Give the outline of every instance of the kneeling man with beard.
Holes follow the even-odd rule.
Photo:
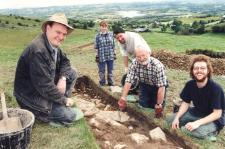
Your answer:
[[[135,58],[129,67],[122,94],[118,103],[120,108],[121,109],[125,108],[126,104],[126,97],[130,89],[132,84],[137,80],[139,81],[140,92],[139,99],[139,103],[141,107],[155,109],[156,113],[156,117],[161,117],[162,115],[162,110],[164,106],[165,100],[165,92],[167,84],[164,65],[157,59],[150,56],[149,50],[145,48],[146,47],[139,45],[135,50]]]
[[[190,75],[193,79],[186,83],[180,95],[181,100],[182,98],[182,103],[177,113],[167,118],[168,123],[171,124],[173,129],[179,129],[181,126],[181,130],[187,133],[192,136],[199,138],[204,139],[215,137],[216,134],[223,128],[224,124],[224,116],[225,102],[224,93],[222,87],[211,79],[212,74],[213,70],[208,56],[202,55],[198,55],[193,57],[191,64],[190,71]],[[194,107],[190,108],[190,102],[193,102]]]

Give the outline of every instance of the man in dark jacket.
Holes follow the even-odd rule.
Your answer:
[[[27,48],[23,52],[19,59],[17,66],[14,87],[14,94],[16,98],[18,103],[22,108],[27,109],[34,113],[37,119],[47,122],[54,122],[64,124],[69,124],[78,119],[78,114],[82,112],[79,110],[75,110],[71,107],[74,103],[70,97],[77,77],[77,73],[72,69],[69,60],[59,47],[64,40],[67,34],[68,34],[74,29],[68,25],[66,16],[62,13],[56,13],[50,17],[47,21],[43,23],[42,27],[43,33],[35,38]]]

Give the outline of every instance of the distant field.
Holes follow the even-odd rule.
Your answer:
[[[189,24],[195,22],[193,21],[198,21],[199,22],[201,20],[207,21],[210,20],[218,20],[221,18],[219,17],[208,17],[204,18],[192,17],[183,17],[179,18],[179,20],[186,24]]]
[[[177,35],[169,33],[162,33],[156,32],[152,32],[150,33],[143,33],[142,36],[144,37],[151,47],[151,48],[156,50],[161,49],[166,49],[170,51],[176,52],[183,53],[188,49],[208,49],[210,50],[224,52],[225,50],[225,44],[224,40],[225,38],[225,34],[218,34],[208,33],[200,35],[188,35],[190,36],[184,35]]]
[[[18,16],[2,15],[0,15],[0,26],[8,28],[19,28],[17,27],[22,28],[24,26],[29,27],[33,27],[40,26],[41,22],[41,20],[33,18],[32,19],[30,18]]]
[[[6,93],[7,103],[9,107],[16,107],[18,106],[13,95],[13,84],[16,66],[19,57],[22,51],[30,42],[34,37],[38,35],[41,31],[39,27],[30,28],[9,29],[1,28],[0,29],[0,89],[4,89]],[[53,128],[46,124],[38,122],[35,125],[32,133],[31,146],[32,149],[46,148],[51,149],[69,148],[74,149],[97,149],[99,148],[91,132],[90,131],[86,121],[81,120],[69,128]],[[207,34],[196,36],[181,36],[165,33],[151,32],[153,33],[142,33],[143,36],[151,46],[151,48],[156,50],[161,49],[167,49],[176,52],[183,52],[188,48],[205,48],[223,51],[225,48],[224,37],[225,35],[217,34]],[[67,54],[70,59],[72,64],[83,74],[87,74],[95,80],[93,81],[98,81],[97,66],[94,60],[94,51],[92,47],[78,49],[77,47],[84,44],[89,43],[94,41],[95,34],[95,30],[84,30],[76,29],[72,34],[68,36],[63,45],[62,48]],[[177,70],[169,70],[166,72],[171,83],[168,94],[168,101],[171,100],[178,95],[181,87],[188,78],[188,74],[185,72]],[[122,58],[118,53],[118,58],[115,64],[115,76],[117,76],[116,83],[118,86],[120,83],[120,77],[123,72]],[[221,146],[224,147],[224,138],[220,137],[217,143],[211,145]],[[214,78],[223,85],[223,89],[225,86],[224,78],[218,76]],[[200,144],[204,146],[205,142],[200,142]],[[172,105],[171,101],[168,105]]]

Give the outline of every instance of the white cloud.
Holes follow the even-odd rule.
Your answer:
[[[102,1],[98,0],[0,0],[0,8],[17,8],[34,7],[39,7],[56,6],[72,5],[85,4],[94,4],[109,3],[113,3],[124,2],[122,3],[128,2],[132,2],[137,1],[135,2],[146,1],[163,1],[161,0],[100,0]]]

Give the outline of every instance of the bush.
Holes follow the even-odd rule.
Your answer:
[[[225,53],[223,52],[216,52],[212,50],[204,49],[188,49],[190,50],[186,50],[186,54],[190,54],[188,55],[195,54],[203,54],[212,58],[225,58]]]
[[[225,24],[221,25],[216,25],[212,27],[212,32],[217,33],[225,33]]]
[[[23,24],[19,22],[16,24],[19,26],[23,26]]]
[[[42,22],[38,19],[35,19],[35,22]]]

